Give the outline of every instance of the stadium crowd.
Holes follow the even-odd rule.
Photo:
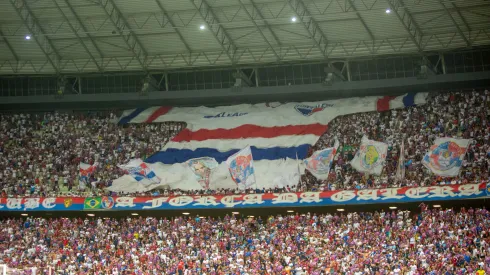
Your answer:
[[[25,114],[5,114],[0,116],[0,184],[3,196],[13,195],[18,196],[50,196],[58,194],[64,190],[73,195],[80,194],[80,191],[90,190],[99,195],[113,179],[123,176],[124,172],[116,166],[125,163],[134,158],[145,158],[157,151],[174,135],[183,128],[183,123],[139,124],[132,124],[121,127],[115,123],[117,119],[114,112],[99,112],[75,114],[57,113]],[[97,169],[89,180],[91,186],[85,186],[78,181],[80,162],[91,164],[97,163]]]
[[[331,122],[327,131],[310,152],[333,146],[335,138],[339,139],[341,145],[333,162],[328,181],[317,181],[312,174],[307,172],[302,179],[300,189],[304,190],[308,189],[325,190],[378,188],[406,186],[427,186],[439,184],[459,184],[487,182],[490,176],[489,172],[490,162],[490,91],[479,91],[432,94],[425,105],[382,112],[361,113],[339,117]],[[421,160],[437,137],[449,137],[473,139],[468,150],[459,176],[454,178],[443,178],[433,174],[423,166]],[[380,176],[370,175],[364,175],[354,170],[349,163],[354,157],[364,135],[373,140],[384,142],[389,145],[385,166]],[[405,179],[401,181],[395,179],[402,142],[404,140],[405,160]]]
[[[241,217],[233,215],[220,218],[186,216],[169,219],[165,218],[139,217],[116,219],[87,218],[61,219],[28,218],[24,219],[4,219],[0,224],[0,261],[12,268],[23,270],[37,269],[37,274],[46,274],[49,267],[61,274],[73,275],[78,274],[183,274],[232,275],[286,274],[301,275],[339,274],[366,275],[373,274],[436,275],[483,274],[490,271],[490,214],[488,210],[471,208],[458,210],[434,208],[430,209],[425,208],[420,214],[406,211],[328,214],[292,214],[267,217]]]
[[[488,118],[490,110],[490,95],[488,91],[472,92],[437,93],[430,97],[426,105],[382,112],[360,113],[339,117],[331,122],[327,131],[310,152],[332,146],[336,137],[340,140],[341,148],[335,158],[329,179],[320,182],[307,172],[297,186],[272,190],[249,190],[245,192],[276,192],[287,191],[355,189],[421,185],[474,183],[488,180],[490,161],[490,124]],[[108,194],[104,188],[124,173],[116,166],[134,158],[145,158],[158,150],[186,125],[176,122],[118,126],[115,112],[71,114],[54,112],[31,114],[1,114],[0,119],[0,188],[3,196],[53,196],[61,193],[75,196],[90,193],[94,195]],[[455,178],[441,178],[433,175],[421,165],[421,160],[435,138],[443,136],[469,138],[473,140],[466,156],[460,176]],[[374,140],[386,142],[390,145],[385,167],[381,176],[365,175],[352,169],[349,163],[358,148],[363,134]],[[97,163],[97,169],[90,179],[90,184],[86,186],[78,182],[78,167],[80,162],[91,164]],[[406,178],[402,182],[394,179],[402,140],[405,144]],[[189,191],[193,194],[227,194],[240,192],[236,190]],[[183,194],[182,190],[166,190],[164,195]],[[159,195],[161,192],[152,192],[138,195]]]

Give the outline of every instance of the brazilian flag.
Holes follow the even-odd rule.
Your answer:
[[[84,203],[84,209],[100,209],[101,207],[101,197],[86,197]]]

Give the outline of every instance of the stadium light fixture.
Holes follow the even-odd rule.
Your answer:
[[[28,214],[26,213],[22,213],[21,216],[28,216]]]
[[[386,11],[386,14],[390,14],[391,12],[391,10],[390,9],[386,9],[385,13]]]
[[[92,217],[96,216],[94,215],[96,214],[90,213],[88,214],[87,215],[87,216]]]
[[[346,210],[344,209],[340,208],[336,210],[339,212],[344,212]]]
[[[297,20],[297,18],[296,17],[292,17],[291,20],[292,22],[296,22]]]
[[[432,206],[435,208],[440,208],[442,206],[438,204],[437,204]]]
[[[389,209],[394,210],[398,208],[395,206],[390,206]]]
[[[206,28],[205,25],[200,25],[199,29],[200,27],[200,30],[204,30]]]
[[[191,213],[187,212],[183,212],[182,214],[185,215],[189,215]]]

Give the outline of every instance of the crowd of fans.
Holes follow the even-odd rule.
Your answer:
[[[3,196],[50,196],[59,194],[62,190],[74,195],[87,190],[97,194],[102,193],[104,188],[113,180],[125,174],[117,165],[123,164],[134,158],[145,158],[157,151],[185,126],[181,123],[141,124],[133,124],[122,126],[116,125],[117,118],[114,112],[71,114],[54,112],[37,114],[6,114],[0,115],[0,184]],[[97,169],[89,180],[90,186],[78,182],[80,162],[91,164],[97,163]]]
[[[307,172],[297,186],[272,190],[249,190],[245,192],[267,192],[353,189],[444,184],[460,184],[487,181],[489,177],[490,155],[490,124],[488,118],[490,110],[490,93],[486,91],[433,94],[425,105],[382,112],[360,113],[339,117],[331,122],[327,131],[310,152],[332,146],[336,137],[340,140],[341,147],[335,158],[328,180],[320,181]],[[134,158],[144,158],[157,151],[186,125],[182,123],[174,122],[155,124],[133,124],[122,126],[116,124],[117,116],[114,112],[77,114],[76,113],[55,113],[13,114],[0,114],[0,188],[3,196],[52,196],[62,193],[74,196],[84,194],[98,195],[107,194],[104,188],[124,173],[116,166]],[[447,136],[473,139],[459,177],[453,178],[442,178],[435,176],[422,166],[421,160],[435,138]],[[386,142],[390,145],[386,164],[381,176],[365,175],[352,169],[349,162],[356,153],[363,135],[375,140]],[[97,163],[97,168],[87,187],[78,182],[79,162],[91,164]],[[405,145],[406,177],[403,181],[394,180],[402,139]],[[226,194],[239,192],[235,190],[210,190],[206,191],[189,191],[193,194]],[[179,190],[167,190],[165,194],[184,194]],[[159,195],[159,191],[143,195]]]
[[[433,275],[485,274],[490,271],[490,212],[485,209],[463,209],[456,211],[451,209],[425,208],[420,214],[407,211],[396,211],[365,213],[317,214],[293,214],[264,217],[241,217],[234,215],[221,218],[184,216],[170,219],[165,218],[137,217],[117,219],[86,218],[62,219],[27,218],[23,219],[3,219],[0,224],[0,263],[22,270],[37,270],[36,274],[47,274],[50,266],[53,274],[133,274],[140,275],[147,274],[256,275],[263,274],[300,275],[341,274],[364,275],[376,274]]]
[[[302,179],[300,189],[309,189],[326,190],[377,188],[408,186],[427,186],[439,184],[460,184],[486,182],[489,178],[490,156],[490,91],[481,91],[432,94],[425,105],[382,112],[361,113],[339,117],[331,122],[327,131],[310,151],[314,151],[333,146],[335,138],[339,139],[341,145],[334,159],[328,181],[317,181],[312,174],[307,172]],[[468,150],[459,176],[454,178],[443,178],[433,174],[423,166],[421,160],[437,137],[449,137],[471,139],[472,142]],[[354,157],[359,147],[364,134],[370,139],[387,143],[389,147],[385,165],[381,176],[365,175],[354,170],[349,163]],[[404,141],[406,178],[402,181],[395,179],[402,142]]]

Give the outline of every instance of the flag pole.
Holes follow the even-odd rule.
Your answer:
[[[299,184],[302,185],[301,175],[300,164],[298,157],[298,154],[296,150],[296,157],[298,170],[299,178]]]

